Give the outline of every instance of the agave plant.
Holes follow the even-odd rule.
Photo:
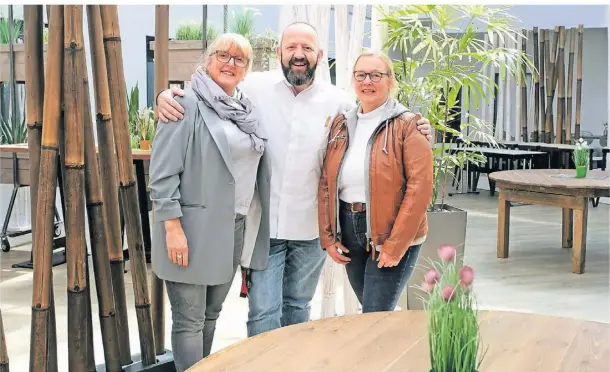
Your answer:
[[[528,69],[534,70],[533,64],[521,50],[494,46],[491,42],[486,42],[482,36],[486,33],[492,36],[496,35],[501,39],[515,39],[517,19],[506,12],[507,7],[490,8],[483,5],[407,5],[394,7],[389,11],[380,10],[382,16],[380,20],[388,25],[388,36],[386,47],[400,53],[400,59],[393,65],[399,82],[397,98],[414,112],[420,111],[426,115],[442,143],[434,148],[434,191],[429,211],[445,210],[444,199],[448,176],[453,176],[453,168],[463,169],[466,163],[483,164],[486,159],[482,154],[474,151],[453,151],[451,144],[458,137],[468,145],[474,139],[497,146],[490,124],[470,112],[471,98],[477,110],[481,100],[486,104],[492,100],[496,85],[486,72],[486,66],[491,65],[499,69],[501,79],[505,79],[509,73],[519,82],[526,75],[521,66],[524,61]],[[463,105],[459,100],[460,91],[466,113],[466,123],[462,122],[458,131],[451,127],[451,121],[457,120],[459,114],[450,108]]]
[[[22,116],[21,120],[18,119],[15,127],[12,126],[10,120],[5,119],[4,117],[0,115],[0,144],[14,144],[27,143],[27,126],[25,120],[25,116]]]

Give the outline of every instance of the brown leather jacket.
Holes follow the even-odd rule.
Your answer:
[[[366,204],[368,248],[375,258],[375,246],[382,246],[382,250],[395,260],[401,257],[411,245],[422,243],[426,236],[428,227],[426,213],[433,193],[433,154],[428,140],[417,130],[416,116],[399,103],[391,99],[386,106],[382,120],[373,135],[374,139],[367,150],[368,160],[363,166],[369,166],[366,191],[367,199]],[[334,243],[341,241],[339,222],[339,192],[337,185],[341,164],[349,144],[350,134],[354,133],[357,120],[356,109],[336,117],[332,122],[318,193],[318,216],[321,245],[324,249]]]

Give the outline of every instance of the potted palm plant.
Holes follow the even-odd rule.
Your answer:
[[[515,76],[518,83],[525,75],[522,63],[533,70],[533,64],[521,50],[508,48],[498,48],[483,38],[484,34],[497,35],[501,38],[515,38],[517,20],[506,12],[507,8],[489,7],[482,5],[407,5],[394,7],[388,11],[380,10],[382,16],[380,20],[388,26],[386,47],[395,60],[394,68],[399,82],[397,98],[413,112],[422,112],[429,119],[439,142],[434,145],[434,184],[433,197],[428,209],[429,234],[421,250],[422,257],[433,257],[438,246],[448,244],[457,248],[458,255],[463,256],[465,247],[467,216],[466,211],[446,203],[447,188],[452,178],[463,171],[466,164],[480,165],[486,161],[485,157],[477,151],[456,151],[454,142],[457,137],[467,146],[474,140],[486,142],[492,146],[497,146],[491,126],[474,113],[482,101],[486,104],[492,101],[496,85],[486,72],[488,64],[500,72],[501,79],[505,79],[509,74]],[[421,282],[423,273],[416,271],[409,282],[406,307],[422,309],[424,305],[411,288],[413,284]],[[465,120],[461,120],[454,107],[461,107],[466,113]],[[451,125],[460,120],[459,128]],[[470,108],[471,100],[475,106]]]

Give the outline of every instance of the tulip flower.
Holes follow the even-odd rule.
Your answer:
[[[453,261],[456,255],[456,248],[451,245],[442,245],[438,250],[438,254],[442,261],[449,262]]]
[[[471,267],[467,266],[464,266],[460,269],[459,274],[460,284],[461,284],[466,287],[469,287],[472,283],[474,279],[474,271]]]
[[[444,300],[448,302],[452,300],[455,296],[455,291],[453,287],[449,285],[446,286],[441,289],[441,295],[443,299]]]
[[[427,271],[425,275],[425,281],[426,283],[433,284],[437,283],[440,278],[440,275],[435,269],[431,269]]]

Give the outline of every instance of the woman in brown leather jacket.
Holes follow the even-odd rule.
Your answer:
[[[391,61],[386,56],[366,51],[358,57],[354,66],[352,81],[360,103],[359,107],[338,116],[332,121],[319,188],[318,201],[319,224],[321,245],[335,262],[345,264],[350,283],[362,305],[362,312],[393,311],[419,256],[420,245],[426,240],[427,228],[426,211],[432,196],[433,184],[433,154],[428,140],[418,132],[416,123],[420,116],[411,113],[390,95],[396,84]]]

